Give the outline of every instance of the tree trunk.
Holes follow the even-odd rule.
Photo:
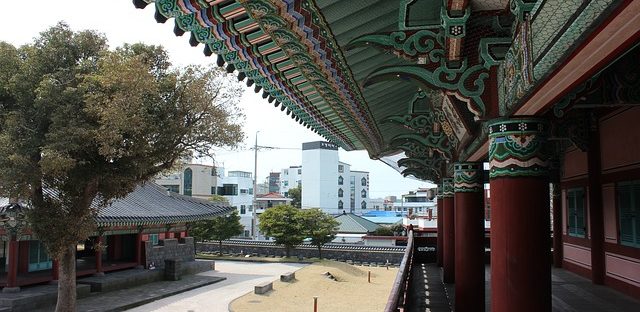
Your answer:
[[[319,255],[319,259],[322,260],[322,250],[321,252],[322,245],[317,245]]]
[[[57,299],[56,312],[71,312],[76,311],[76,261],[75,256],[76,248],[75,244],[67,247],[66,251],[61,256],[59,264],[58,294]]]
[[[217,241],[219,242],[219,254],[221,257],[223,253],[222,250],[222,240]]]

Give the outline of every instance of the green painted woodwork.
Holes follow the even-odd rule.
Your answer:
[[[549,154],[547,143],[548,131],[548,125],[544,120],[532,118],[514,118],[512,119],[501,119],[493,120],[488,124],[490,143],[489,153],[490,167],[490,178],[505,177],[532,176],[548,176]]]
[[[483,164],[480,162],[461,162],[457,163],[454,163],[454,190],[456,193],[463,192],[482,192],[484,188],[483,187]]]
[[[451,17],[445,8],[441,8],[441,16],[442,26],[445,31],[445,36],[452,38],[462,38],[466,36],[466,24],[468,19],[471,14],[471,6],[466,7],[465,14],[459,17]]]
[[[441,24],[439,13],[444,7],[442,1],[422,0],[400,0],[399,6],[398,27],[399,30],[413,30],[417,29],[440,28]],[[413,18],[414,12],[419,12],[419,18],[414,20]]]
[[[454,195],[454,182],[453,178],[446,178],[442,179],[442,197],[445,198],[452,198]]]

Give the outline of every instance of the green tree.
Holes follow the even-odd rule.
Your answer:
[[[60,23],[38,35],[32,43],[18,48],[6,43],[0,43],[0,174],[0,196],[27,198],[32,208],[28,216],[33,231],[43,242],[52,258],[59,260],[59,275],[57,311],[76,311],[75,254],[77,242],[84,241],[95,228],[94,218],[99,209],[114,199],[123,197],[141,183],[172,167],[177,160],[190,155],[208,155],[213,146],[236,146],[243,138],[240,122],[242,117],[237,105],[242,88],[220,70],[195,67],[172,68],[166,52],[161,47],[136,44],[108,50],[105,37],[93,31],[74,32],[66,24]]]
[[[288,197],[292,199],[291,205],[297,208],[301,208],[301,194],[302,190],[301,187],[296,187],[288,190]]]
[[[215,195],[211,195],[211,198],[210,196],[209,201],[215,202],[219,202],[227,205],[229,204],[229,200],[225,197],[221,195],[213,194]]]
[[[291,249],[302,242],[304,238],[303,223],[301,216],[300,210],[290,205],[280,205],[267,209],[259,217],[259,229],[266,236],[275,238],[275,243],[284,246],[286,256],[289,257]]]
[[[394,232],[393,231],[390,227],[382,226],[373,231],[372,234],[378,236],[394,236]]]
[[[311,243],[317,247],[319,258],[322,259],[322,246],[327,243],[331,242],[335,237],[338,231],[339,223],[334,217],[321,211],[322,210],[315,208],[317,209],[308,209],[300,210],[301,216],[303,221],[304,233],[307,238],[311,238]]]
[[[213,240],[218,241],[219,250],[219,254],[222,254],[222,241],[241,234],[243,233],[244,228],[240,222],[240,217],[236,210],[225,216],[216,217],[210,220],[203,220],[195,223],[192,228],[191,233],[195,240],[203,241],[206,240]]]

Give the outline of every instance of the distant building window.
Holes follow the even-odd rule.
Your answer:
[[[567,190],[567,207],[568,231],[569,235],[577,237],[585,237],[586,230],[585,219],[585,193],[584,188],[576,188]]]
[[[248,193],[248,189],[240,189],[240,194],[247,194]]]
[[[343,185],[344,181],[344,180],[342,176],[339,176],[338,181],[338,185]]]
[[[163,185],[163,187],[167,189],[167,190],[175,193],[179,193],[179,185]]]
[[[367,181],[366,178],[362,177],[364,178],[361,178],[361,184],[362,186],[366,186],[367,185]]]
[[[342,165],[338,165],[338,171],[339,173],[343,173],[344,171],[344,166]]]
[[[623,245],[640,248],[640,180],[634,181],[619,183],[616,186],[618,200],[617,201],[619,217],[619,227],[620,243]]]
[[[253,195],[253,188],[249,188],[248,190],[248,194],[251,195]]]
[[[250,235],[250,231],[249,230],[245,230],[244,232],[244,236],[247,237],[251,236]]]
[[[284,181],[284,186],[287,187],[288,185],[288,181]]]
[[[238,195],[238,185],[236,184],[223,184],[222,191],[222,193],[218,193],[218,195],[229,196],[234,196]],[[219,190],[220,192],[220,187]]]
[[[303,181],[299,180],[297,182],[297,187],[300,188],[301,188],[302,184],[302,182]]]
[[[361,209],[365,210],[366,208],[367,210],[367,205],[365,201],[362,201],[361,204]]]
[[[191,196],[192,194],[192,169],[188,168],[184,170],[184,185],[183,187],[184,191],[184,195]]]
[[[361,192],[361,196],[362,198],[366,198],[367,197],[367,193],[366,190],[362,190]]]
[[[344,193],[343,195],[343,190],[342,189],[338,189],[338,197],[343,197]]]
[[[240,214],[246,214],[246,207],[245,205],[241,205],[240,208]]]
[[[343,209],[343,202],[344,201],[340,200],[338,202],[338,209]]]
[[[251,212],[253,211],[253,205],[248,205],[248,211]]]
[[[288,197],[288,192],[284,192],[284,197]]]
[[[299,174],[301,174],[302,169],[298,169],[297,172]]]
[[[216,194],[216,190],[217,190],[215,186],[212,186],[211,189],[211,195],[212,195]]]

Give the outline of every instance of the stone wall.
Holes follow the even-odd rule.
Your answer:
[[[168,239],[160,240],[158,245],[153,246],[151,241],[145,241],[145,249],[146,261],[145,268],[149,268],[151,263],[153,263],[156,269],[164,269],[164,259],[178,259],[184,262],[189,261],[195,261],[194,246],[194,242],[192,237],[184,237],[186,238],[174,239]]]
[[[387,259],[391,264],[399,264],[404,254],[404,247],[379,247],[356,245],[351,246],[345,245],[332,244],[323,246],[322,252],[323,258],[330,259],[334,259],[344,261],[386,263]],[[280,257],[285,255],[285,248],[270,242],[255,242],[251,241],[229,240],[222,243],[222,252],[232,254],[252,254],[274,256]],[[301,245],[290,251],[292,257],[303,257],[305,258],[318,257],[318,251],[316,247],[307,245],[305,246]],[[212,242],[208,243],[197,243],[197,250],[200,252],[218,252],[218,243]]]

